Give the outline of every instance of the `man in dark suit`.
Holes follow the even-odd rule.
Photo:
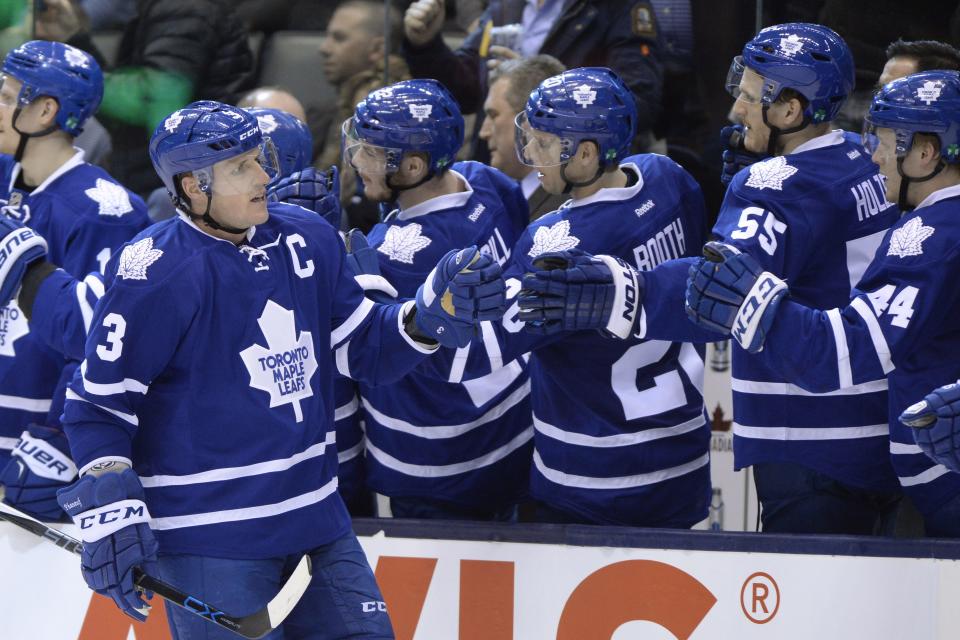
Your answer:
[[[528,95],[544,80],[562,73],[566,69],[561,62],[549,55],[541,54],[530,57],[504,61],[491,72],[491,83],[483,107],[485,117],[478,136],[487,144],[490,151],[490,165],[518,181],[528,202],[531,221],[556,209],[566,200],[566,196],[549,194],[541,187],[536,170],[521,163],[517,158],[514,143],[515,116],[524,109]]]

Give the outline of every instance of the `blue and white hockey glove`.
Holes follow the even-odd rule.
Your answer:
[[[352,272],[356,281],[363,289],[366,296],[375,302],[389,304],[395,302],[398,295],[397,290],[381,274],[376,250],[369,246],[365,235],[358,229],[353,229],[345,235],[345,242],[347,254],[346,261]]]
[[[153,573],[158,546],[156,539],[149,526],[150,515],[144,502],[144,490],[136,473],[131,468],[118,472],[109,472],[97,477],[86,475],[77,482],[57,492],[59,503],[78,527],[84,544],[81,559],[81,568],[84,580],[91,589],[112,599],[123,612],[137,620],[144,621],[150,608],[143,596],[149,599],[152,594],[141,594],[133,583],[133,569],[138,566],[148,574]]]
[[[786,283],[776,276],[764,270],[753,257],[729,245],[718,242],[708,242],[703,250],[706,257],[690,267],[686,295],[686,313],[694,323],[708,329],[732,336],[742,347],[752,353],[761,351],[780,301],[788,291]]]
[[[467,345],[476,333],[481,321],[501,319],[505,311],[505,286],[500,265],[487,254],[481,254],[475,246],[460,250],[451,250],[438,263],[428,276],[417,292],[415,321],[418,328],[424,335],[446,347],[462,347]]]
[[[5,487],[4,501],[26,513],[45,521],[63,521],[66,517],[57,500],[57,491],[72,482],[76,477],[77,469],[70,457],[68,442],[62,431],[56,428],[31,424],[21,435],[9,461],[0,475],[0,483]]]
[[[618,258],[604,255],[592,256],[577,249],[563,252],[544,254],[536,259],[533,264],[537,271],[524,275],[523,287],[518,297],[520,320],[525,321],[525,330],[540,334],[552,334],[565,331],[602,330],[621,339],[631,335],[643,296],[644,280],[642,275]]]
[[[338,169],[333,165],[328,171],[319,171],[312,166],[284,177],[268,189],[268,200],[301,206],[320,215],[336,229],[340,229],[341,215]]]
[[[943,465],[952,471],[960,473],[960,383],[953,383],[937,388],[921,401],[911,406],[900,415],[899,420],[904,424],[913,428],[914,439],[922,451],[936,462]]]
[[[737,124],[721,128],[720,136],[722,153],[721,183],[725,186],[729,185],[735,175],[744,168],[767,158],[765,154],[758,154],[747,151],[744,146],[744,125]]]
[[[0,306],[5,306],[17,293],[20,287],[27,268],[32,262],[44,258],[47,254],[47,242],[33,230],[14,220],[5,216],[0,216]]]

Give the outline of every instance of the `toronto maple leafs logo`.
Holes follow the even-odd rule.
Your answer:
[[[0,356],[6,356],[13,357],[16,355],[14,343],[29,332],[29,327],[27,319],[14,299],[8,304],[0,309]]]
[[[942,81],[925,81],[922,87],[917,88],[917,98],[925,103],[929,106],[940,97],[942,85]]]
[[[266,114],[262,115],[258,115],[257,118],[260,130],[264,135],[268,135],[275,131],[279,125],[274,115],[272,114]]]
[[[577,104],[584,108],[594,103],[596,99],[596,91],[591,89],[588,85],[584,84],[575,88],[572,95]]]
[[[89,68],[89,60],[87,55],[78,49],[70,46],[66,46],[64,52],[64,56],[67,63],[74,67]]]
[[[183,120],[180,109],[172,114],[165,120],[164,124],[164,128],[167,132],[172,133],[176,130]]]
[[[133,211],[128,192],[121,186],[113,182],[98,177],[94,187],[85,190],[85,194],[99,205],[99,215],[119,217]]]
[[[25,224],[31,219],[31,213],[29,204],[23,202],[23,193],[18,191],[11,191],[8,201],[4,204],[0,199],[0,214]]]
[[[922,242],[932,236],[935,230],[933,227],[923,225],[922,220],[919,216],[911,219],[892,233],[887,253],[888,256],[896,256],[902,258],[913,256],[922,255]]]
[[[431,244],[431,239],[421,234],[422,228],[417,222],[404,226],[392,226],[387,229],[383,242],[377,247],[378,251],[386,255],[392,260],[408,264],[413,264],[415,254]]]
[[[532,246],[528,253],[529,257],[534,258],[542,254],[563,251],[577,247],[581,241],[576,237],[570,235],[570,221],[562,220],[549,227],[539,227],[535,233]]]
[[[783,187],[783,183],[797,172],[796,168],[788,164],[785,157],[778,156],[768,160],[751,164],[749,170],[750,174],[745,183],[747,186],[762,190],[767,188],[780,191]]]
[[[303,331],[297,336],[294,313],[269,299],[258,321],[261,331],[267,342],[266,348],[256,343],[239,353],[250,376],[250,387],[269,393],[271,408],[291,403],[297,423],[303,422],[303,412],[300,402],[312,396],[311,379],[317,368],[311,332]]]
[[[430,116],[432,112],[432,104],[410,104],[408,105],[411,116],[419,122],[422,122]]]
[[[147,280],[147,268],[154,263],[163,255],[163,250],[153,249],[153,237],[147,237],[135,243],[126,246],[121,253],[117,272],[117,276],[124,279],[139,280]]]
[[[795,34],[793,34],[785,38],[780,38],[780,49],[783,55],[791,57],[802,51],[803,43],[802,39]]]

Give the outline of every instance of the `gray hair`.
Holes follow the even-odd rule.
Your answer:
[[[501,79],[509,80],[508,90],[505,97],[510,106],[518,112],[524,109],[528,97],[544,80],[562,73],[566,70],[566,66],[553,56],[542,54],[538,54],[527,58],[503,60],[490,74],[490,85]]]

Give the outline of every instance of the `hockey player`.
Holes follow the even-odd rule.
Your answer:
[[[624,342],[608,339],[592,331],[543,336],[522,330],[514,304],[494,332],[484,333],[485,349],[495,348],[504,360],[530,351],[531,400],[535,432],[531,492],[537,503],[537,519],[542,521],[687,528],[706,517],[710,498],[709,433],[702,402],[703,356],[692,344],[651,341]],[[544,215],[528,227],[512,251],[506,274],[510,297],[519,294],[521,277],[554,252],[570,249],[610,254],[647,270],[665,259],[690,255],[702,245],[704,206],[699,186],[678,165],[663,156],[651,154],[627,156],[637,123],[632,95],[617,75],[605,68],[574,69],[541,82],[517,118],[517,152],[522,161],[539,172],[542,187],[551,194],[568,194],[572,197],[560,210]]]
[[[752,352],[762,349],[773,371],[809,392],[845,394],[877,379],[889,382],[890,452],[899,480],[924,517],[927,535],[960,537],[960,476],[932,463],[917,446],[931,446],[930,433],[920,428],[912,434],[896,420],[910,403],[937,384],[960,376],[955,352],[957,320],[960,316],[960,296],[952,276],[960,271],[958,208],[960,195],[960,74],[950,71],[928,71],[891,82],[875,96],[868,113],[864,141],[885,179],[887,200],[898,200],[907,213],[890,229],[850,300],[824,312],[803,304],[802,294],[793,294],[797,283],[779,278],[747,254],[739,254],[726,245],[716,244],[715,262],[704,262],[692,273],[693,283],[688,295],[692,317],[705,325],[732,328],[733,338]],[[923,412],[919,406],[907,414],[908,420]]]
[[[956,473],[960,473],[960,384],[955,382],[935,389],[922,400],[910,406],[900,416],[900,421],[910,427],[916,427],[913,434],[919,448],[934,461]]]
[[[72,144],[99,105],[103,89],[103,77],[95,59],[79,49],[57,42],[31,41],[8,53],[3,63],[0,102],[0,213],[27,226],[46,240],[48,261],[40,269],[47,274],[57,265],[65,270],[64,277],[84,278],[90,271],[101,271],[113,252],[148,224],[144,203],[100,168],[83,161],[83,153]],[[56,501],[56,490],[72,479],[76,472],[59,426],[64,388],[75,365],[30,333],[25,312],[15,301],[0,309],[0,478],[6,501],[39,518],[55,520],[64,516]]]
[[[816,309],[845,304],[887,229],[898,217],[897,207],[884,198],[883,179],[863,149],[829,126],[854,84],[854,66],[848,47],[836,33],[820,25],[797,23],[770,27],[757,34],[732,63],[727,84],[736,101],[733,112],[744,125],[745,150],[772,156],[738,172],[727,190],[713,234],[755,258],[767,270],[789,281],[795,298]],[[886,381],[882,375],[840,393],[811,393],[790,383],[767,354],[752,355],[737,346],[732,354],[735,469],[753,466],[764,532],[871,534],[891,522],[900,493],[889,459]],[[592,283],[565,282],[564,277],[580,277],[580,270],[545,272],[532,277],[525,287],[542,290],[549,281],[553,294],[546,298],[531,295],[527,319],[534,321],[551,312],[559,330],[571,319],[583,325],[577,305],[594,311],[603,323],[624,313],[635,318],[631,331],[645,338],[692,340],[704,331],[682,321],[688,263],[680,260],[637,275],[644,293],[603,312],[587,295],[602,296],[633,280],[601,266]]]
[[[122,611],[142,621],[145,603],[131,584],[136,565],[205,599],[229,602],[239,611],[255,609],[271,598],[285,571],[305,552],[313,559],[313,583],[275,638],[393,638],[389,620],[372,573],[353,533],[337,489],[332,386],[334,348],[353,374],[373,382],[391,382],[438,348],[434,338],[451,347],[468,343],[480,318],[496,313],[504,298],[497,265],[473,248],[446,254],[417,293],[417,300],[389,306],[370,303],[344,267],[344,251],[335,229],[312,212],[266,199],[271,154],[254,117],[240,109],[213,102],[197,102],[173,113],[159,124],[150,143],[151,160],[178,207],[178,217],[151,227],[125,246],[108,264],[105,293],[95,312],[83,362],[68,390],[63,422],[81,479],[59,492],[59,502],[79,526],[84,543],[81,571],[90,587],[113,598]],[[232,635],[174,607],[168,612],[174,637],[228,638]],[[96,518],[124,507],[121,518]]]
[[[380,273],[402,298],[409,298],[439,258],[452,248],[474,244],[502,264],[528,220],[528,208],[518,183],[500,172],[477,162],[455,162],[455,156],[463,142],[464,122],[456,102],[436,80],[407,80],[369,93],[343,127],[344,156],[363,181],[366,198],[384,203],[396,202],[397,208],[372,229],[366,241],[375,249]],[[366,432],[368,486],[389,498],[394,517],[506,520],[513,516],[516,503],[525,495],[532,448],[528,379],[524,360],[504,360],[478,342],[462,349],[454,362],[463,362],[472,351],[496,361],[496,374],[462,383],[462,366],[455,364],[438,379],[415,372],[390,385],[360,385]]]

